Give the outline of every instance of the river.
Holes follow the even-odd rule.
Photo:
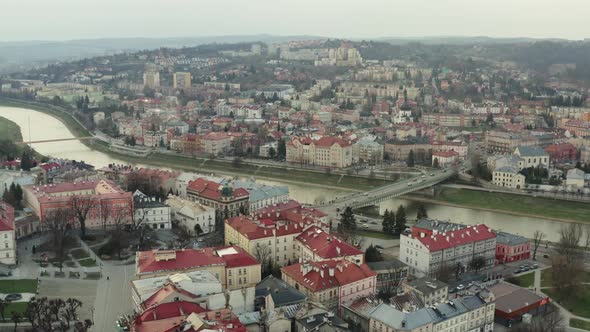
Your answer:
[[[546,235],[546,239],[550,241],[559,241],[558,233],[564,222],[554,220],[516,216],[502,213],[482,211],[468,208],[460,208],[428,203],[426,206],[429,217],[437,219],[446,220],[467,224],[479,224],[484,223],[492,228],[526,236],[530,238],[536,230],[542,230]],[[74,136],[61,121],[49,115],[33,110],[0,106],[0,115],[20,125],[24,140],[43,140],[61,138],[73,138]],[[42,154],[60,158],[82,160],[99,168],[112,163],[128,163],[128,161],[111,157],[106,154],[92,150],[77,140],[48,143],[34,144],[33,148]],[[283,183],[277,180],[258,180],[265,183],[288,186],[292,197],[303,203],[312,204],[325,200],[329,200],[345,192],[311,185],[299,185],[291,183]],[[401,204],[407,207],[408,218],[415,218],[417,203],[404,199],[392,199],[381,204],[380,209],[381,214],[386,209],[396,209]]]

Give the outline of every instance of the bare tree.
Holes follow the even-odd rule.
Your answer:
[[[581,255],[579,248],[581,238],[583,233],[581,224],[574,223],[570,223],[560,229],[560,240],[557,246],[557,251],[566,259],[569,264],[577,262]]]
[[[272,250],[271,246],[265,243],[261,244],[262,243],[257,243],[254,250],[254,257],[260,262],[262,269],[262,274],[265,276],[271,272],[272,264]]]
[[[533,260],[536,260],[536,257],[537,251],[545,235],[542,231],[537,230],[534,232],[533,239]]]
[[[117,252],[118,259],[121,259],[121,253],[123,248],[127,246],[127,238],[124,230],[124,226],[131,217],[129,212],[129,208],[124,207],[119,208],[111,209],[110,217],[111,221],[111,241],[113,249]]]
[[[85,239],[86,233],[86,221],[89,213],[92,209],[96,207],[96,200],[92,196],[86,195],[74,195],[71,199],[71,203],[72,209],[76,218],[80,225],[81,237]]]
[[[64,303],[64,309],[61,314],[64,319],[67,323],[67,327],[69,330],[70,326],[70,322],[75,321],[77,318],[77,310],[82,306],[82,302],[80,300],[73,298],[68,298]]]
[[[534,317],[530,324],[520,324],[514,327],[513,327],[512,331],[519,332],[562,332],[566,331],[567,322],[564,319],[559,310],[555,305],[551,304],[547,304],[545,307],[545,312]]]
[[[396,268],[392,265],[388,267],[387,274],[390,278],[383,282],[382,283],[380,289],[380,293],[385,297],[388,299],[397,294],[397,290],[401,281],[394,276],[397,272]]]
[[[65,301],[61,299],[52,299],[50,300],[45,297],[40,298],[32,298],[25,313],[25,316],[31,325],[33,331],[55,331],[55,325],[59,323],[61,331],[69,330],[70,322],[76,320],[76,311],[83,303],[76,299],[69,299]]]
[[[442,262],[440,266],[434,271],[432,272],[432,276],[433,278],[441,281],[447,283],[451,280],[452,277],[455,272],[455,268],[452,266],[444,262]]]
[[[584,250],[587,251],[590,246],[590,224],[584,224],[583,228],[584,230]]]
[[[65,245],[65,240],[71,227],[70,222],[72,219],[72,211],[69,209],[56,209],[48,212],[46,216],[46,224],[50,231],[52,238],[53,250],[56,256],[56,259],[60,267],[60,272],[62,268],[65,255],[64,251]]]
[[[148,210],[139,205],[140,206],[136,206],[131,220],[132,224],[132,228],[134,232],[138,237],[139,244],[139,248],[142,249],[144,245],[144,241],[152,230],[150,226],[145,223],[148,217]]]

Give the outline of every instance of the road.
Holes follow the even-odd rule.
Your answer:
[[[103,267],[103,273],[104,277],[98,281],[96,298],[93,309],[95,325],[93,326],[92,331],[114,331],[116,322],[119,317],[126,315],[132,315],[133,311],[130,282],[134,276],[134,264],[126,265],[117,265],[107,262]]]

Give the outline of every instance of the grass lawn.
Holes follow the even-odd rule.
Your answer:
[[[509,278],[507,281],[522,287],[527,288],[533,286],[534,282],[534,272],[530,272],[532,273],[528,273],[518,276]]]
[[[35,279],[13,279],[15,280],[9,279],[11,280],[0,280],[0,292],[5,294],[10,293],[37,293],[37,285],[38,281]]]
[[[574,294],[564,294],[563,292],[559,292],[553,288],[549,289],[543,289],[543,292],[549,296],[560,304],[566,309],[576,315],[581,317],[590,318],[590,286],[584,285]]]
[[[78,262],[81,266],[86,267],[92,267],[96,266],[96,262],[94,259],[90,258],[85,258],[87,259],[78,260]]]
[[[572,327],[590,331],[590,322],[574,318],[573,318],[571,319],[570,320],[570,326]]]
[[[16,312],[22,314],[23,316],[26,311],[28,306],[28,302],[16,302],[12,303],[8,303],[4,309],[4,313],[5,321],[11,321],[12,313],[12,312]]]
[[[365,237],[366,237],[389,240],[389,239],[393,239],[397,238],[392,235],[384,233],[378,231],[366,230],[359,230],[361,229],[357,230],[358,235]]]
[[[541,273],[541,287],[551,287],[553,286],[552,275],[552,270],[553,269],[549,268],[544,270]],[[581,273],[583,274],[582,275],[580,281],[586,283],[590,283],[590,272],[586,271]]]
[[[75,249],[70,252],[70,254],[76,259],[80,259],[89,257],[88,253],[83,249]]]
[[[444,188],[436,199],[442,201],[463,206],[487,208],[511,212],[539,215],[549,218],[557,218],[566,219],[584,222],[589,222],[588,215],[590,215],[590,204],[586,203],[574,202],[562,200],[555,200],[548,198],[537,198],[528,196],[516,195],[501,193],[492,193],[473,190],[450,188]]]
[[[9,140],[15,142],[22,141],[22,137],[21,133],[20,128],[17,124],[5,118],[0,117],[0,140]]]

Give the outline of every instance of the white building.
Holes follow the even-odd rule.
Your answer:
[[[514,154],[520,157],[519,165],[520,169],[539,166],[543,167],[548,168],[550,160],[549,154],[545,152],[542,148],[538,147],[530,146],[520,146],[515,149]]]
[[[93,115],[93,121],[95,125],[99,125],[101,121],[104,121],[105,119],[105,113],[103,112],[95,112]]]
[[[138,190],[133,194],[134,204],[134,215],[135,223],[139,223],[150,226],[153,229],[169,229],[172,227],[171,220],[171,214],[170,207],[162,202],[152,197],[152,199]]]
[[[494,170],[493,175],[492,183],[497,186],[515,189],[519,189],[524,188],[525,181],[525,177],[522,173],[521,175],[516,167],[506,166],[505,167],[501,167]]]
[[[12,206],[0,200],[0,263],[8,265],[12,265],[16,264],[16,244],[15,233],[14,210]]]
[[[575,168],[568,170],[566,178],[566,185],[569,187],[583,188],[584,187],[585,179],[585,174],[582,170]]]
[[[469,270],[469,264],[475,257],[483,257],[485,260],[485,267],[491,267],[495,264],[496,236],[486,225],[481,224],[479,225],[466,227],[443,232],[439,232],[435,230],[429,233],[413,230],[411,234],[402,234],[400,238],[400,260],[409,266],[410,273],[428,275],[437,271],[443,266],[460,267],[464,271]]]
[[[262,208],[284,202],[289,201],[289,190],[287,186],[272,186],[254,182],[253,181],[231,180],[226,179],[220,183],[236,188],[244,188],[249,194],[249,211],[255,211]]]
[[[172,222],[176,225],[185,227],[188,231],[195,232],[199,227],[203,234],[211,232],[215,230],[215,209],[201,204],[197,202],[190,201],[173,195],[170,195],[165,203],[170,206]]]
[[[167,144],[167,134],[164,132],[156,131],[158,132],[151,131],[147,131],[143,136],[143,140],[144,146],[151,147],[165,147]]]

